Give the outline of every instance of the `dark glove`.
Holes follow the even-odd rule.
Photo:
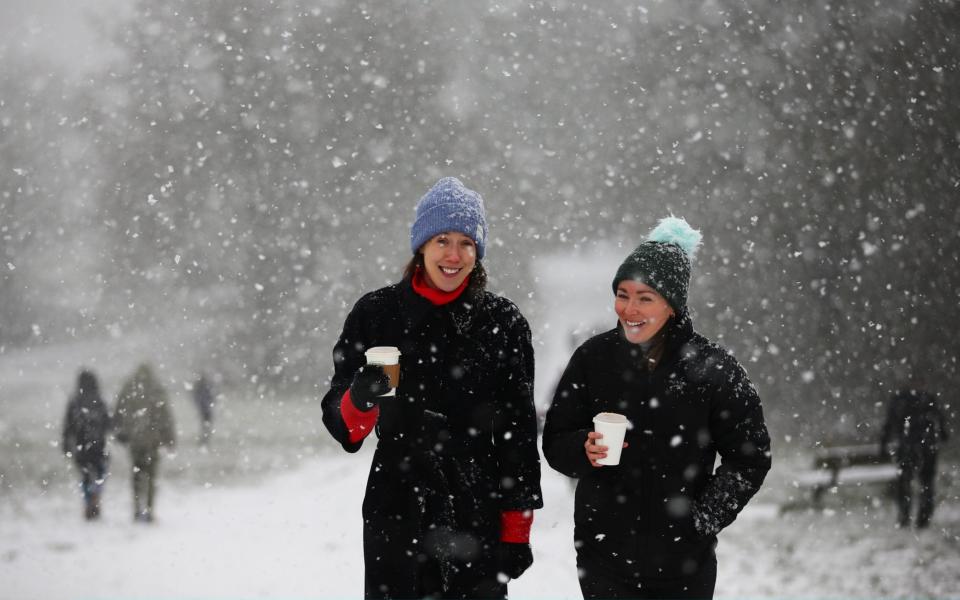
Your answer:
[[[511,579],[519,578],[533,563],[533,556],[530,544],[500,542],[498,549],[498,559],[499,571]]]
[[[380,365],[366,365],[358,370],[350,387],[350,398],[356,408],[360,411],[365,412],[371,410],[379,404],[380,396],[387,393],[390,389],[388,376]]]

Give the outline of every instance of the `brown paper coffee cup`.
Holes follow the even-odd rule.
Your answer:
[[[401,353],[397,347],[385,346],[379,346],[366,349],[365,354],[367,363],[381,365],[388,376],[390,381],[391,390],[382,396],[396,396],[396,388],[399,384],[400,372],[399,360]]]

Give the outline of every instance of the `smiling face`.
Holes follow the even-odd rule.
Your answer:
[[[617,287],[615,309],[627,340],[636,344],[644,343],[653,338],[674,314],[674,311],[662,296],[653,289],[645,284],[631,280],[622,280]]]
[[[442,291],[449,292],[458,288],[472,271],[476,263],[476,243],[469,237],[457,232],[446,232],[437,235],[426,242],[420,250],[424,257],[425,273],[425,280],[429,286]]]

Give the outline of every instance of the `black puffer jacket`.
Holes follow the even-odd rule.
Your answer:
[[[422,557],[441,566],[446,596],[479,596],[482,580],[497,582],[496,552],[499,538],[501,511],[534,509],[542,506],[533,391],[533,356],[529,326],[512,302],[487,292],[467,290],[458,300],[438,307],[415,293],[408,280],[364,295],[350,312],[334,350],[335,376],[322,402],[324,424],[349,453],[358,450],[362,442],[351,444],[339,407],[356,371],[365,363],[364,350],[373,346],[398,346],[401,352],[401,375],[396,397],[382,399],[376,432],[379,438],[370,471],[363,507],[366,597],[402,598],[417,597],[422,586]]]
[[[769,438],[757,394],[739,363],[725,351],[693,331],[691,319],[685,313],[670,322],[662,358],[652,372],[645,369],[640,347],[625,340],[620,327],[592,338],[576,350],[561,379],[546,418],[543,440],[545,458],[554,469],[578,479],[575,504],[575,536],[579,554],[595,563],[599,561],[628,578],[674,578],[695,573],[705,561],[714,560],[715,535],[730,523],[760,486],[771,464]],[[592,417],[601,411],[623,413],[633,425],[625,437],[630,446],[623,450],[620,466],[591,467],[583,445],[593,428]],[[718,452],[723,461],[714,473],[714,461]]]

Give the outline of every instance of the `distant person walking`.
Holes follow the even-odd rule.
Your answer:
[[[896,392],[889,401],[887,415],[881,438],[881,455],[886,456],[891,443],[896,445],[895,452],[898,468],[897,492],[898,522],[899,527],[909,527],[911,521],[914,478],[918,479],[919,498],[916,520],[917,528],[927,528],[934,511],[934,492],[937,458],[942,442],[948,441],[949,433],[936,395],[923,390],[926,384],[922,376],[914,375],[910,385]]]
[[[78,376],[76,389],[68,402],[62,433],[62,450],[68,457],[72,457],[80,471],[82,479],[81,483],[85,505],[84,514],[87,520],[97,519],[100,515],[103,485],[106,477],[109,457],[106,444],[106,438],[111,422],[107,407],[100,394],[98,380],[92,371],[84,370]]]
[[[154,518],[154,500],[160,447],[172,448],[175,443],[174,425],[166,391],[157,379],[149,365],[145,363],[139,366],[131,378],[124,383],[118,397],[114,418],[117,440],[129,446],[133,470],[134,521],[151,522]]]
[[[205,446],[209,443],[213,430],[213,411],[215,404],[215,397],[208,379],[205,374],[201,374],[193,386],[192,392],[194,401],[200,415],[201,423],[200,444]]]

